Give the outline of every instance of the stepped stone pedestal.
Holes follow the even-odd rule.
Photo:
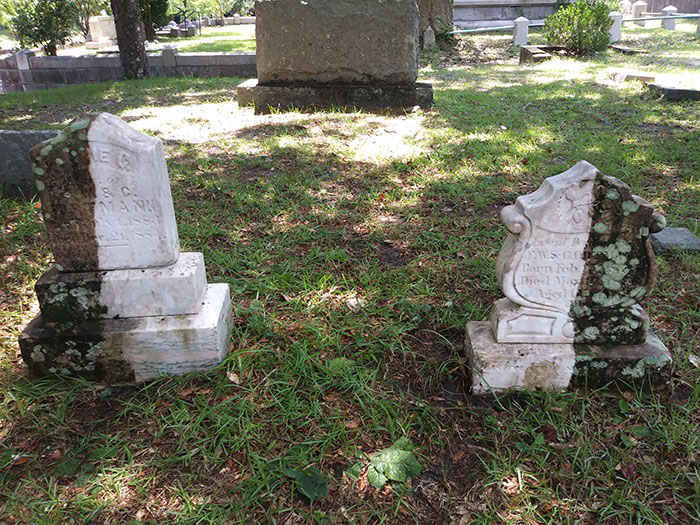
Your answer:
[[[467,325],[466,352],[472,371],[472,390],[476,393],[514,389],[532,390],[538,388],[561,390],[573,385],[601,386],[616,381],[666,387],[670,378],[671,356],[658,337],[649,330],[649,319],[639,302],[647,296],[656,281],[656,265],[648,235],[664,228],[665,220],[646,201],[632,194],[623,181],[602,175],[594,166],[582,161],[566,172],[546,179],[536,192],[518,198],[515,204],[502,209],[501,218],[510,232],[496,263],[496,273],[505,297],[495,302],[489,322],[472,322]]]
[[[34,375],[58,373],[114,383],[146,381],[164,374],[179,374],[210,369],[226,357],[231,320],[231,309],[228,284],[207,284],[202,253],[180,253],[173,206],[161,140],[138,133],[116,117],[105,113],[81,116],[52,140],[39,144],[31,150],[33,168],[42,203],[43,216],[56,264],[40,278],[35,287],[42,313],[29,324],[18,338],[23,358]]]

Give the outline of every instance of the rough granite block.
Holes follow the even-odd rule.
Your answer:
[[[23,358],[33,375],[62,374],[113,383],[126,383],[147,381],[166,374],[181,375],[192,372],[207,370],[215,366],[226,356],[228,349],[228,334],[232,316],[228,284],[210,284],[207,289],[199,314],[100,320],[78,324],[70,323],[45,323],[40,315],[28,325],[18,338]]]
[[[670,252],[681,251],[700,251],[700,239],[689,230],[685,228],[670,228],[668,227],[657,233],[651,234],[650,239],[654,252],[658,255]]]
[[[206,287],[206,280],[204,260],[202,253],[181,253],[177,262],[168,267],[91,272],[61,272],[54,266],[37,281],[35,287],[44,322],[72,322],[102,319],[191,314],[199,312]]]
[[[393,85],[414,83],[417,77],[418,39],[418,10],[415,0],[393,0],[389,1],[361,0],[258,0],[255,5],[256,17],[256,48],[258,64],[258,78],[261,84],[274,85],[298,84]]]
[[[37,193],[29,154],[29,150],[37,144],[55,137],[59,132],[55,130],[35,131],[16,131],[0,130],[0,180],[0,189],[3,197],[21,197],[30,198]]]

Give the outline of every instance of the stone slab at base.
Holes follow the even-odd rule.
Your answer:
[[[590,388],[599,388],[612,383],[624,383],[641,387],[667,390],[670,386],[672,363],[672,358],[669,351],[657,335],[652,332],[648,332],[646,341],[640,344],[630,345],[608,346],[604,347],[593,345],[575,345],[576,363],[571,383],[572,387],[586,386]]]
[[[573,345],[565,343],[555,344],[515,343],[499,343],[495,341],[489,321],[468,322],[465,343],[465,353],[470,366],[472,378],[472,391],[475,395],[491,392],[500,392],[512,389],[533,390],[540,388],[550,390],[565,390],[569,385],[575,365],[575,357]]]
[[[200,310],[207,285],[203,255],[197,252],[182,253],[175,264],[166,267],[92,272],[60,272],[54,267],[41,276],[35,286],[44,322],[71,322],[104,319],[193,314]]]
[[[688,229],[684,228],[672,228],[666,227],[661,232],[650,234],[650,241],[656,255],[658,255],[670,252],[685,251],[700,251],[700,239]]]
[[[641,82],[655,82],[655,75],[650,73],[635,70],[620,68],[611,68],[607,71],[610,78],[615,81],[620,82],[640,81]]]
[[[696,101],[700,100],[700,89],[693,89],[693,88],[664,85],[657,83],[647,83],[646,86],[652,93],[665,99],[665,100],[677,102],[684,101]]]
[[[237,85],[237,99],[240,107],[254,105],[256,114],[269,113],[271,108],[280,110],[293,109],[353,108],[374,110],[381,109],[409,109],[417,106],[426,109],[433,105],[433,89],[430,83],[417,83],[412,85],[356,86],[339,85],[277,86],[259,85],[257,79],[251,79]]]
[[[533,390],[537,389],[562,390],[572,387],[600,388],[612,383],[620,383],[666,389],[670,383],[672,360],[670,353],[657,336],[650,331],[645,342],[637,345],[603,346],[569,344],[499,343],[494,339],[489,321],[468,322],[465,341],[465,354],[471,370],[472,392],[478,394],[511,390]]]
[[[164,374],[181,375],[196,371],[204,371],[216,366],[228,353],[228,336],[231,325],[231,305],[228,284],[210,284],[207,288],[201,310],[198,314],[120,319],[111,319],[74,324],[70,323],[45,323],[39,315],[25,329],[19,338],[22,356],[32,375],[41,375],[57,373],[112,383],[140,382],[156,378]]]

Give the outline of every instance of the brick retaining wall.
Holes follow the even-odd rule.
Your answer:
[[[46,89],[93,82],[122,80],[123,76],[119,55],[74,57],[70,56],[46,57],[34,57],[32,52],[22,51],[13,55],[0,56],[0,93]],[[164,49],[161,55],[148,55],[149,71],[152,77],[178,77],[182,76],[205,77],[236,77],[253,78],[257,76],[255,52],[221,53],[185,53],[179,54],[173,49]]]

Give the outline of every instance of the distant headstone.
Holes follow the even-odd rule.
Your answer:
[[[660,385],[668,380],[670,356],[658,337],[649,332],[649,319],[639,303],[650,291],[656,281],[656,265],[649,241],[650,233],[662,230],[666,222],[646,201],[632,194],[623,181],[603,175],[593,166],[582,161],[566,172],[546,179],[536,192],[518,198],[515,204],[503,209],[501,216],[510,233],[496,262],[496,275],[505,296],[494,304],[490,323],[472,321],[467,328],[467,346],[473,366],[473,387],[475,392],[513,388],[541,388],[564,389],[581,376],[587,375],[589,385],[605,384],[613,380],[647,378]]]
[[[0,195],[5,198],[20,197],[30,198],[37,193],[30,160],[29,151],[32,147],[41,142],[52,138],[58,134],[56,130],[34,131],[22,131],[0,130],[0,172]]]
[[[103,15],[95,16],[89,18],[88,23],[91,39],[91,41],[86,43],[86,49],[92,50],[110,47],[117,43],[117,39],[116,28],[113,16]]]
[[[436,36],[434,30],[429,25],[425,30],[423,34],[423,49],[430,49],[436,46]]]
[[[231,312],[228,284],[207,285],[203,258],[200,253],[180,253],[168,176],[161,141],[135,131],[117,117],[105,113],[84,115],[51,140],[37,145],[30,151],[49,241],[57,264],[40,278],[35,287],[42,313],[26,327],[19,340],[24,360],[33,374],[60,373],[111,382],[145,381],[163,374],[180,374],[213,367],[226,355]]]
[[[415,0],[376,1],[372,0],[257,0],[255,5],[256,21],[256,50],[258,79],[243,83],[238,90],[238,104],[254,103],[256,110],[265,111],[272,107],[355,107],[368,108],[429,106],[432,102],[432,88],[427,84],[417,84],[418,36],[418,10]]]
[[[608,70],[609,78],[618,82],[628,82],[632,81],[647,82],[655,82],[655,75],[651,73],[628,69],[622,68],[612,68]]]

